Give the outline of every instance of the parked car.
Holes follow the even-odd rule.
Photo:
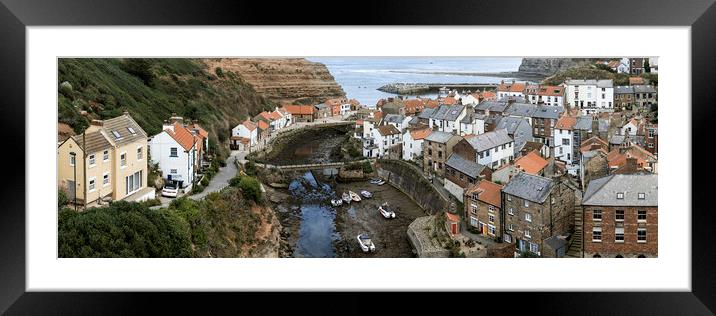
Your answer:
[[[161,195],[167,197],[172,197],[176,198],[178,195],[179,189],[177,185],[172,183],[168,183],[163,187]]]

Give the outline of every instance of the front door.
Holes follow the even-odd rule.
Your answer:
[[[452,223],[451,226],[452,234],[457,234],[457,225],[456,223]]]

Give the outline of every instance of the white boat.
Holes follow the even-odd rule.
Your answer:
[[[349,193],[351,199],[356,202],[360,202],[361,200],[360,196],[354,192],[352,191],[347,192]]]
[[[361,191],[360,192],[361,196],[363,196],[365,198],[372,198],[373,195],[369,191],[363,190]]]
[[[342,195],[342,199],[346,204],[350,204],[351,200],[351,196],[347,193],[344,192]]]
[[[366,234],[362,234],[357,236],[357,239],[361,248],[363,252],[373,252],[375,251],[375,247],[372,241],[368,235]]]
[[[381,214],[384,218],[390,219],[391,218],[395,218],[396,216],[395,212],[389,207],[387,202],[384,202],[379,208],[379,210]]]
[[[382,185],[386,183],[385,180],[379,179],[372,179],[370,182],[371,184]]]
[[[341,206],[343,203],[344,202],[340,199],[332,199],[331,202],[332,206],[336,207],[337,206]]]

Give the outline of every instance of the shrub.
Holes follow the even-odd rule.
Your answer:
[[[253,176],[257,174],[257,171],[256,166],[254,162],[249,160],[249,161],[246,162],[244,166],[244,172],[248,175]]]
[[[200,183],[200,184],[205,187],[208,186],[210,181],[209,180],[207,177],[203,177]]]
[[[241,177],[234,177],[229,180],[229,185],[233,187],[239,187],[239,184],[241,180]]]
[[[222,79],[224,75],[223,72],[222,68],[218,67],[216,67],[215,70],[215,72],[218,77],[222,77]]]
[[[195,184],[192,189],[192,193],[200,193],[204,190],[204,186],[203,186],[200,184]]]
[[[66,192],[64,190],[60,189],[59,191],[58,189],[58,208],[61,208],[69,203],[69,199]]]
[[[243,176],[240,180],[238,185],[242,192],[244,197],[253,201],[258,202],[261,200],[261,191],[259,182],[253,177]]]
[[[373,169],[370,162],[368,161],[364,161],[362,165],[363,172],[365,173],[369,173],[373,172]]]

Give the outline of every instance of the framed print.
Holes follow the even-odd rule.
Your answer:
[[[307,26],[297,17],[309,9],[289,4],[293,12],[270,10],[263,4],[140,4],[105,2],[90,5],[82,1],[30,2],[2,0],[3,117],[10,135],[7,154],[25,168],[10,167],[3,219],[2,307],[9,313],[131,312],[130,303],[182,300],[185,295],[103,293],[109,291],[293,291],[480,291],[481,298],[525,300],[530,305],[515,310],[549,310],[556,313],[709,314],[716,308],[710,227],[714,218],[708,208],[708,185],[699,182],[711,173],[694,150],[706,137],[713,90],[706,87],[713,73],[712,47],[716,10],[708,0],[684,5],[658,2],[646,7],[632,1],[600,3],[598,7],[569,3],[506,5],[428,2],[419,8],[385,4],[356,5],[342,23],[323,22]],[[393,293],[360,294],[347,303],[382,300]],[[287,301],[312,299],[294,292]],[[426,16],[426,25],[413,25],[417,16]],[[342,297],[327,296],[333,309]]]

